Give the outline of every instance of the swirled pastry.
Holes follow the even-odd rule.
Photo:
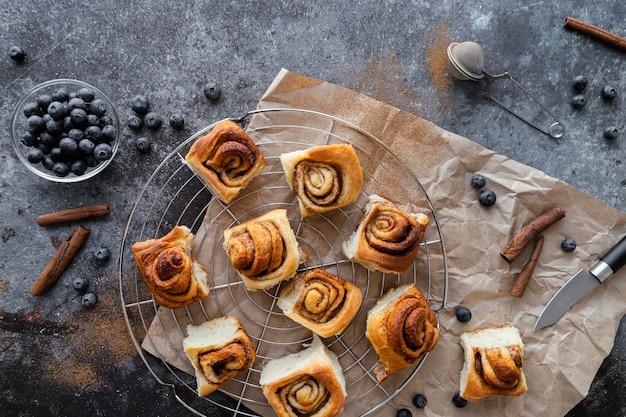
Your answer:
[[[352,146],[348,144],[318,146],[303,150],[282,154],[280,158],[288,185],[296,193],[302,216],[310,216],[346,206],[356,201],[361,191],[363,176],[359,160]]]
[[[438,324],[436,317],[420,290],[413,284],[406,284],[387,291],[377,302],[368,313],[366,328],[366,336],[371,343],[378,355],[379,360],[373,371],[379,382],[383,382],[390,374],[403,370],[423,357],[434,348],[439,339]]]
[[[477,401],[488,396],[519,396],[526,392],[527,388],[526,380],[522,367],[524,347],[519,330],[513,326],[508,325],[476,330],[461,334],[460,343],[464,350],[464,363],[460,379],[460,396],[469,401]]]
[[[155,303],[172,309],[186,306],[207,296],[210,290],[206,271],[191,255],[191,246],[194,236],[186,226],[176,226],[168,233],[164,237],[133,243],[132,250],[138,269],[144,281],[153,295]]]
[[[322,269],[318,268],[299,273],[282,288],[279,294],[278,305],[288,317],[322,337],[329,337],[341,333],[351,321],[357,313],[362,301],[362,295],[360,289],[350,282],[343,279]]]
[[[256,359],[256,353],[249,337],[239,320],[233,316],[226,316],[207,321],[199,325],[187,325],[187,335],[183,341],[183,348],[194,368],[197,384],[197,390],[198,396],[204,396],[213,392],[230,379],[239,373],[250,368]]]
[[[313,342],[309,347],[299,352],[268,361],[260,374],[260,383],[263,389],[263,393],[279,417],[334,417],[341,413],[344,407],[346,394],[345,382],[341,366],[336,355],[326,348],[317,336],[313,334]]]
[[[224,235],[224,247],[229,257],[231,263],[249,290],[255,290],[268,288],[282,281],[293,277],[299,264],[306,256],[301,252],[293,231],[290,226],[286,209],[275,209],[263,215],[225,230]]]
[[[361,264],[368,269],[389,273],[404,273],[414,261],[428,223],[428,217],[421,213],[408,213],[402,210],[390,201],[377,195],[371,195],[365,207],[365,213],[361,218],[356,230],[343,245],[343,251],[346,257],[353,261]]]
[[[195,141],[186,156],[186,161],[190,167],[216,196],[225,203],[230,203],[251,180],[264,168],[266,164],[263,154],[247,133],[241,127],[231,120],[225,120],[215,125],[211,132]]]

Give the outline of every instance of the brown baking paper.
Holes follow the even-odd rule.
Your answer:
[[[342,87],[282,70],[260,100],[259,109],[281,107],[307,109],[332,115],[353,123],[381,140],[418,177],[433,205],[441,225],[448,263],[449,280],[446,306],[439,314],[441,339],[403,390],[371,415],[394,415],[398,407],[413,408],[411,399],[418,391],[428,397],[428,405],[421,413],[427,416],[539,415],[561,417],[583,398],[603,360],[611,350],[620,319],[626,312],[626,270],[621,271],[580,301],[554,326],[535,331],[534,324],[547,301],[579,268],[588,268],[626,232],[626,214],[590,197],[573,187],[542,172],[498,154],[470,140],[444,130],[425,120]],[[491,397],[458,410],[450,400],[459,389],[459,376],[464,360],[458,337],[464,332],[506,323],[520,329],[525,344],[524,367],[529,390],[521,397]],[[188,373],[194,373],[181,350],[185,323],[249,309],[225,301],[218,305],[209,297],[200,304],[178,311],[160,308],[142,345],[146,350]],[[545,243],[530,283],[522,299],[509,296],[511,285],[530,254],[530,247],[511,265],[499,256],[499,251],[518,229],[550,207],[560,207],[566,210],[566,217],[544,232]],[[217,229],[212,224],[198,231],[195,250],[216,281],[212,283],[217,291],[245,291],[242,285],[224,277],[229,265],[212,257],[220,248],[220,235],[206,236],[206,230]],[[342,416],[360,416],[387,398],[364,381],[350,388],[372,390],[364,399],[346,408]],[[477,172],[481,172],[497,195],[497,203],[488,209],[477,204],[477,191],[470,186],[470,177]],[[254,390],[247,390],[251,401],[243,404],[265,416],[275,415]],[[263,184],[281,171],[274,160],[267,175],[260,175],[246,192],[263,192]],[[220,204],[210,206],[204,222],[228,221]],[[473,316],[469,323],[460,323],[455,319],[454,308],[462,305],[471,309]],[[308,338],[307,332],[282,317],[271,325],[290,326],[295,337]],[[573,237],[579,245],[573,253],[566,253],[560,249],[560,241],[567,236]],[[291,346],[259,352],[262,357],[276,357],[295,348]],[[293,196],[283,189],[268,191],[279,201],[292,202]],[[346,334],[357,340],[365,324],[356,321]],[[245,377],[252,385],[257,383],[262,361]],[[223,389],[237,397],[242,383],[235,381]],[[266,303],[272,298],[260,291],[253,302]],[[369,293],[363,304],[371,305],[376,297]],[[338,274],[347,264],[333,264]],[[315,262],[325,262],[326,256],[320,253]],[[372,351],[365,356],[374,361]],[[262,214],[253,210],[248,216]],[[434,292],[441,290],[436,282]],[[255,317],[243,317],[244,322]]]

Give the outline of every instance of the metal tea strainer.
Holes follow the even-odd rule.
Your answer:
[[[456,42],[451,43],[447,48],[448,64],[448,68],[451,75],[456,79],[477,81],[486,80],[486,88],[484,95],[498,104],[506,110],[532,127],[556,139],[558,139],[564,136],[566,129],[565,125],[557,118],[555,114],[542,103],[525,88],[515,80],[511,76],[508,72],[497,75],[492,75],[485,71],[484,66],[484,53],[482,48],[478,43],[467,41],[462,43]],[[533,100],[555,120],[547,129],[542,128],[530,120],[504,105],[501,101],[492,96],[490,90],[493,83],[500,79],[509,79],[515,86],[519,88]]]

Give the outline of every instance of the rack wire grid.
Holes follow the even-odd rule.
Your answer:
[[[185,163],[184,158],[192,143],[212,130],[217,122],[199,131],[182,143],[160,163],[141,190],[132,209],[124,233],[120,252],[119,273],[121,302],[131,338],[148,369],[159,383],[171,388],[176,399],[194,414],[206,416],[217,408],[235,416],[274,415],[262,394],[259,378],[264,363],[280,355],[301,350],[312,338],[311,332],[287,318],[276,304],[280,285],[261,291],[248,291],[232,267],[223,246],[223,229],[258,216],[274,208],[285,208],[300,247],[309,257],[299,270],[320,267],[356,284],[362,291],[364,302],[350,326],[340,334],[323,340],[327,347],[338,356],[346,381],[346,407],[359,407],[361,415],[369,415],[387,403],[409,383],[428,356],[379,385],[373,372],[378,357],[365,336],[365,324],[368,311],[386,290],[404,283],[416,283],[437,315],[445,306],[448,290],[448,267],[441,227],[435,210],[421,183],[400,159],[380,140],[354,124],[333,116],[310,110],[286,108],[252,110],[241,117],[230,119],[241,124],[263,152],[268,165],[233,202],[227,205],[216,199]],[[328,213],[305,218],[301,216],[296,196],[288,187],[279,160],[281,153],[320,145],[351,143],[359,158],[363,172],[363,186],[357,203]],[[371,194],[381,195],[408,211],[420,211],[430,216],[427,231],[412,267],[404,274],[386,274],[369,271],[345,258],[341,245],[356,229]],[[176,225],[187,225],[195,234],[193,255],[202,260],[210,278],[211,292],[206,298],[183,309],[171,310],[157,306],[136,267],[131,249],[132,243],[166,235]],[[186,335],[185,326],[225,315],[236,315],[250,336],[257,351],[257,360],[247,372],[241,372],[214,394],[198,398],[193,368],[184,354],[181,341]]]

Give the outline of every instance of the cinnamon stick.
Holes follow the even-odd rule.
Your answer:
[[[528,245],[532,242],[548,228],[564,217],[566,213],[564,209],[560,208],[551,208],[543,213],[526,225],[517,231],[513,237],[504,247],[499,254],[509,263],[513,262],[525,249]]]
[[[572,17],[567,17],[564,22],[564,27],[570,29],[577,31],[581,33],[602,41],[612,46],[626,51],[626,39],[599,27]]]
[[[45,267],[38,277],[30,287],[31,294],[38,296],[42,295],[49,291],[58,280],[75,256],[86,240],[90,232],[88,229],[79,224],[65,239],[58,248],[56,252]]]
[[[510,291],[510,295],[514,297],[522,297],[529,283],[533,273],[543,246],[544,238],[542,234],[536,241],[528,261],[524,266],[516,278],[512,288]]]
[[[102,205],[97,205],[75,208],[48,213],[38,216],[37,221],[40,226],[50,226],[74,221],[78,221],[105,216],[110,213],[108,204],[104,204]]]

